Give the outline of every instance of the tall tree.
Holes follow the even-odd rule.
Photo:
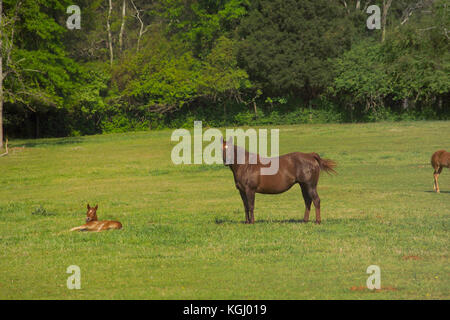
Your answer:
[[[4,147],[3,146],[3,0],[0,0],[0,148]]]
[[[125,30],[126,12],[126,0],[123,0],[122,8],[121,25],[121,26],[119,34],[119,51],[122,52],[123,50],[123,38]]]
[[[108,0],[109,2],[107,21],[106,20],[107,25],[108,43],[109,50],[110,62],[111,67],[112,67],[114,58],[113,47],[113,40],[111,30],[111,21],[110,23],[112,10],[113,9],[112,4],[112,0]]]
[[[3,110],[5,98],[4,82],[9,73],[15,70],[12,60],[11,55],[14,43],[14,39],[16,22],[18,18],[18,12],[22,2],[18,1],[16,4],[14,12],[10,18],[3,11],[3,0],[0,0],[0,148],[4,147],[3,146],[4,135],[3,120]],[[5,58],[5,64],[2,63]]]
[[[386,26],[387,18],[392,2],[392,0],[383,0],[383,11],[381,23],[382,32],[382,36],[381,41],[383,42],[385,41],[386,33]]]
[[[140,44],[142,36],[147,32],[150,26],[150,25],[145,26],[145,24],[141,15],[141,9],[138,9],[133,0],[130,0],[135,10],[135,16],[136,18],[139,22],[139,29],[136,47],[136,51],[139,52],[140,48]]]

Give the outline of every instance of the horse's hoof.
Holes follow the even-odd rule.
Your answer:
[[[303,221],[304,223],[308,223],[310,221],[305,219]]]
[[[316,224],[321,224],[321,221],[320,220],[316,220],[315,223]]]

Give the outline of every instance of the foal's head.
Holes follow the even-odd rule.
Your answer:
[[[89,203],[88,205],[87,203],[87,215],[86,222],[95,221],[99,220],[98,219],[96,214],[97,208],[98,210],[98,205],[97,205],[94,207],[90,207]]]

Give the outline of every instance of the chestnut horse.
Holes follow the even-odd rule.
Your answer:
[[[123,224],[117,221],[108,221],[110,220],[98,221],[96,212],[99,206],[91,207],[87,203],[87,213],[86,224],[78,227],[73,228],[69,231],[93,231],[98,232],[111,229],[121,229]]]
[[[327,159],[323,159],[316,153],[304,153],[296,152],[283,155],[278,157],[279,163],[278,171],[273,175],[261,175],[261,168],[270,166],[265,158],[262,164],[260,155],[251,154],[246,150],[233,144],[232,138],[226,142],[222,140],[223,161],[226,166],[229,166],[233,174],[236,187],[239,191],[244,205],[247,225],[255,223],[254,216],[254,211],[255,193],[268,194],[278,194],[289,190],[295,183],[300,185],[305,204],[304,222],[308,222],[312,201],[314,204],[317,224],[321,224],[320,209],[320,199],[317,192],[317,186],[321,169],[328,173],[336,173],[334,169],[336,165],[334,161]],[[237,161],[238,153],[239,148],[244,155],[245,153],[245,161]],[[249,159],[251,156],[256,158],[256,163],[252,165]],[[235,152],[229,152],[231,147]],[[232,154],[235,159],[230,159]]]
[[[450,153],[445,151],[446,150],[440,150],[435,152],[432,156],[431,160],[431,164],[434,169],[434,190],[438,193],[440,193],[440,191],[438,183],[438,178],[444,167],[450,168]]]

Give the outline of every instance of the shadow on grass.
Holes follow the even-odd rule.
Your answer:
[[[443,194],[450,194],[450,191],[442,191],[441,189],[440,193]],[[426,191],[423,192],[430,193],[437,193],[435,191],[428,190]]]
[[[271,223],[276,224],[315,224],[315,219],[310,219],[307,223],[302,219],[255,219],[255,224],[267,224]],[[234,220],[223,218],[215,218],[215,223],[220,225],[221,224],[245,224],[245,221],[241,220]],[[345,223],[347,219],[337,218],[329,218],[322,220],[321,224],[325,224],[332,225]],[[360,220],[368,220],[368,218],[363,219],[357,219]]]
[[[255,219],[255,224],[266,223],[306,223],[301,219],[287,219],[283,220],[277,219],[274,220],[270,219]],[[228,223],[233,224],[245,224],[245,221],[237,220],[233,220],[217,218],[215,220],[216,225],[217,224],[224,224]]]
[[[33,141],[25,143],[21,143],[17,144],[17,146],[29,148],[37,147],[42,146],[56,146],[61,145],[78,144],[83,142],[84,140],[81,138],[75,137],[72,137],[68,138],[62,138],[48,139],[44,141],[40,140]]]

